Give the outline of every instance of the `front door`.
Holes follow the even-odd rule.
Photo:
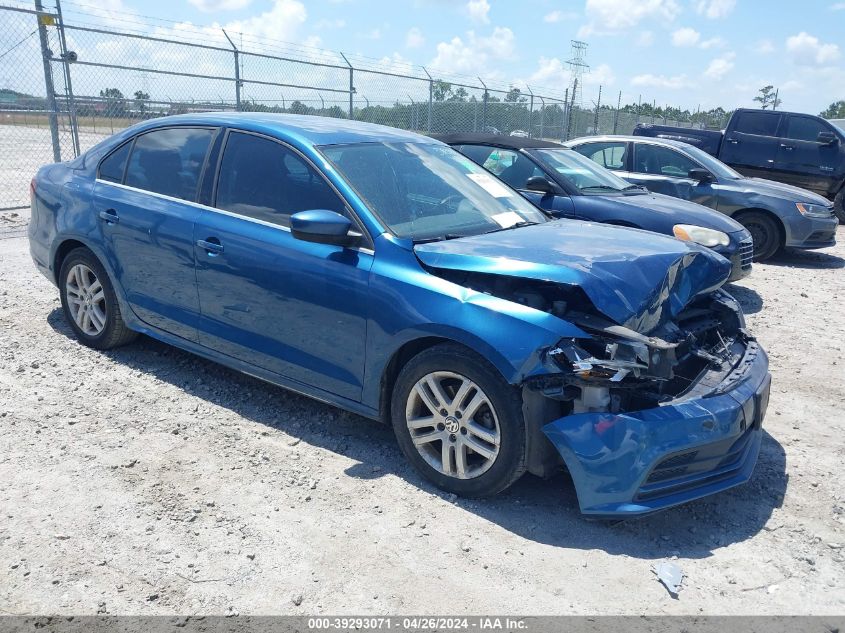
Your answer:
[[[351,214],[337,193],[308,161],[293,149],[273,139],[251,133],[230,131],[223,147],[214,205],[217,211],[205,210],[197,222],[195,233],[197,278],[201,308],[200,343],[213,349],[307,385],[360,401],[364,369],[369,279],[374,254],[370,250],[304,242],[293,237],[288,227],[290,215],[302,210],[325,209]]]
[[[651,191],[716,208],[718,202],[716,193],[710,183],[702,183],[688,177],[689,170],[703,168],[700,164],[675,149],[645,142],[635,142],[632,171],[625,175],[625,179],[634,184],[645,186]]]

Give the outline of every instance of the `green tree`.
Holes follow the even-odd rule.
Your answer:
[[[781,104],[782,100],[777,97],[777,92],[772,85],[768,85],[759,89],[759,95],[753,98],[753,100],[761,104],[761,109],[766,109],[770,107],[772,110],[776,110]]]
[[[819,113],[819,116],[829,119],[845,118],[845,100],[840,100],[833,103],[825,110]]]
[[[143,114],[146,110],[146,102],[150,100],[150,95],[143,91],[139,90],[134,93],[134,100],[135,108],[139,110]]]
[[[512,87],[508,92],[504,98],[504,102],[515,103],[525,103],[528,99],[522,95],[520,88]]]
[[[104,90],[101,90],[99,94],[101,98],[105,99],[105,113],[110,116],[117,117],[125,116],[126,106],[125,99],[123,93],[118,88],[108,88]]]
[[[432,88],[432,96],[434,101],[441,102],[445,101],[452,96],[452,87],[450,83],[439,79],[433,81]]]
[[[297,99],[291,103],[288,112],[295,114],[312,114],[314,110]]]

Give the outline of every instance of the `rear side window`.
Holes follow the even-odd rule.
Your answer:
[[[637,143],[634,157],[635,171],[639,173],[659,175],[680,178],[687,178],[690,170],[701,166],[675,150],[655,145]]]
[[[324,209],[345,214],[345,204],[319,173],[295,152],[273,140],[250,134],[231,132],[228,137],[221,162],[217,188],[216,203],[217,208],[282,226],[288,226],[290,214],[305,210]]]
[[[137,137],[129,161],[126,177],[126,185],[153,192],[190,201],[195,201],[200,175],[213,134],[213,130],[197,128],[169,128],[143,134]]]
[[[767,136],[776,136],[778,127],[781,117],[780,113],[767,112],[762,110],[752,112],[748,111],[738,113],[735,128],[736,132],[754,135]]]
[[[125,143],[106,157],[99,165],[98,179],[116,183],[122,183],[126,164],[132,144],[130,141]]]
[[[819,133],[824,132],[832,132],[832,130],[821,122],[815,119],[809,117],[793,116],[788,116],[786,136],[784,137],[795,140],[817,142]]]
[[[610,169],[620,170],[625,168],[626,149],[627,143],[623,142],[601,142],[599,143],[586,143],[575,148],[576,151],[604,167]]]

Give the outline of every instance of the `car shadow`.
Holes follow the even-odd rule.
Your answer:
[[[593,549],[650,560],[675,555],[688,558],[708,558],[716,549],[749,539],[765,527],[774,509],[782,505],[788,480],[784,449],[772,436],[765,432],[760,457],[752,481],[743,486],[647,517],[615,522],[586,520],[580,513],[572,481],[564,472],[545,480],[527,474],[504,493],[488,499],[463,499],[440,491],[417,474],[403,457],[389,426],[307,398],[144,336],[129,345],[102,353],[111,360],[147,374],[267,428],[269,433],[277,430],[355,461],[345,472],[349,477],[374,480],[391,474],[526,539],[559,548]],[[48,317],[48,322],[58,334],[73,339],[73,334],[58,307]]]
[[[790,248],[785,248],[772,258],[766,261],[765,265],[796,267],[812,269],[834,269],[845,268],[845,259],[839,256],[819,251],[805,250]]]
[[[735,298],[739,303],[742,309],[745,314],[754,314],[761,311],[763,307],[763,299],[756,290],[732,283],[724,286],[725,290]]]

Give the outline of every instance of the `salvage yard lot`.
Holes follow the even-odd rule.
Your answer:
[[[442,494],[416,475],[401,455],[389,428],[276,388],[146,338],[105,354],[79,346],[62,316],[56,289],[34,270],[24,236],[0,240],[0,613],[128,614],[327,613],[551,613],[840,614],[845,604],[845,415],[845,309],[845,229],[840,226],[838,247],[817,253],[790,252],[767,265],[756,265],[752,277],[729,287],[747,310],[750,327],[770,353],[773,385],[761,455],[753,480],[744,487],[641,520],[613,524],[586,521],[579,515],[572,485],[564,474],[546,482],[527,475],[508,492],[488,500],[463,500]],[[687,576],[678,600],[672,600],[651,571],[653,563],[674,557]]]

